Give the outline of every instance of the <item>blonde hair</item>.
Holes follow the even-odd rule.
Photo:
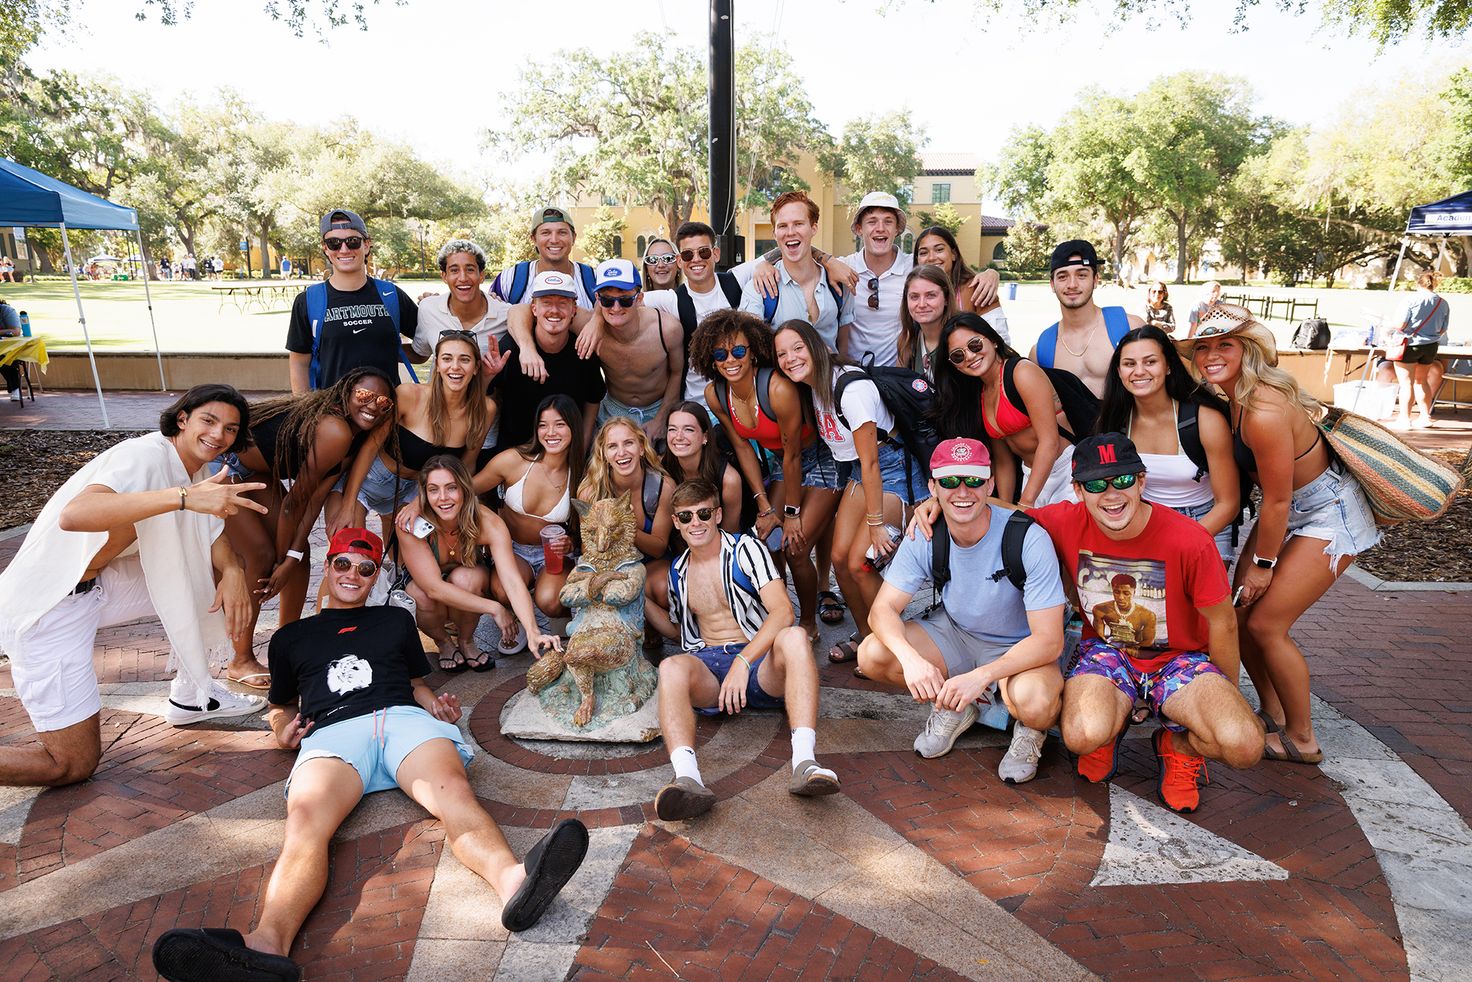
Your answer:
[[[1323,411],[1323,404],[1302,389],[1293,375],[1278,366],[1276,341],[1271,331],[1255,320],[1250,320],[1229,335],[1240,343],[1242,350],[1240,373],[1235,390],[1235,400],[1245,412],[1262,408],[1259,387],[1277,392],[1290,404],[1300,407],[1311,420],[1318,420]],[[1192,375],[1202,379],[1193,359],[1190,364]]]
[[[461,459],[447,454],[433,456],[427,461],[416,479],[420,501],[427,506],[427,484],[430,473],[439,470],[448,470],[461,493],[461,503],[458,516],[453,529],[441,528],[438,512],[426,507],[421,509],[422,516],[436,526],[436,532],[450,533],[456,541],[459,565],[464,566],[476,565],[477,545],[481,531],[479,521],[479,501],[473,489],[472,480]]]
[[[667,476],[649,438],[642,428],[630,418],[619,416],[608,420],[595,434],[587,470],[578,488],[578,498],[589,503],[623,493],[615,487],[605,452],[605,442],[608,433],[617,426],[624,426],[634,434],[645,471]],[[641,492],[635,488],[634,494],[637,498]]]
[[[446,442],[450,415],[446,397],[443,376],[437,370],[438,355],[445,344],[459,342],[471,348],[474,360],[474,369],[466,390],[466,410],[468,414],[467,440],[482,439],[489,428],[490,414],[485,396],[486,384],[484,380],[480,348],[469,332],[458,332],[440,338],[435,344],[428,415],[434,442],[442,447]]]

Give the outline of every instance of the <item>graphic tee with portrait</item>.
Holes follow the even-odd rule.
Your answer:
[[[367,606],[357,608],[329,609],[280,628],[271,639],[268,660],[271,673],[270,704],[287,705],[299,698],[302,719],[315,721],[314,732],[334,723],[394,706],[415,706],[411,679],[426,677],[432,670],[423,652],[413,614],[394,606]]]

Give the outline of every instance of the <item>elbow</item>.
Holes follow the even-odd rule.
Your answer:
[[[58,526],[62,531],[71,532],[86,531],[79,524],[75,513],[72,504],[68,504],[63,510],[58,520]]]

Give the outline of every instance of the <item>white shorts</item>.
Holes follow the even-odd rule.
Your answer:
[[[37,732],[55,731],[83,722],[100,711],[101,702],[93,659],[96,637],[99,629],[155,615],[138,556],[116,559],[100,572],[97,585],[88,593],[68,595],[36,623],[22,638],[22,657],[11,656],[11,669],[14,686]]]
[[[1074,446],[1065,442],[1035,503],[1039,507],[1063,501],[1076,502],[1072,486],[1072,462]],[[1031,472],[1029,467],[1023,464],[1023,481],[1024,487]]]

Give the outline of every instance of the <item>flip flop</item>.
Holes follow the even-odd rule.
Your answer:
[[[247,948],[240,932],[226,928],[191,928],[166,930],[153,944],[152,957],[155,970],[170,982],[300,982],[300,969],[291,959]]]
[[[1283,747],[1283,752],[1274,751],[1270,746],[1264,745],[1264,758],[1271,760],[1311,766],[1320,764],[1323,760],[1322,750],[1310,752],[1300,751],[1285,732],[1279,732],[1280,740]]]
[[[843,621],[847,605],[833,591],[823,590],[818,593],[818,616],[823,623],[831,625],[837,624]]]
[[[467,668],[476,673],[483,673],[496,669],[496,660],[490,653],[476,648],[476,654],[480,657],[476,658],[465,657],[463,650],[461,651],[464,662],[462,669]]]
[[[859,643],[856,632],[846,640],[835,644],[830,650],[828,657],[830,663],[839,664],[856,660]]]
[[[464,660],[463,655],[458,648],[458,644],[452,641],[448,641],[441,645],[437,661],[437,667],[442,671],[448,674],[458,674],[468,670],[471,666]]]
[[[227,675],[227,680],[232,683],[259,690],[270,690],[270,672],[256,672],[247,674],[240,678],[234,678]],[[252,681],[256,679],[264,679],[264,684]]]
[[[526,878],[503,910],[501,919],[504,927],[513,932],[522,932],[534,926],[552,901],[580,867],[587,852],[589,837],[587,828],[577,819],[564,819],[540,839],[526,855],[523,862],[526,872]]]

